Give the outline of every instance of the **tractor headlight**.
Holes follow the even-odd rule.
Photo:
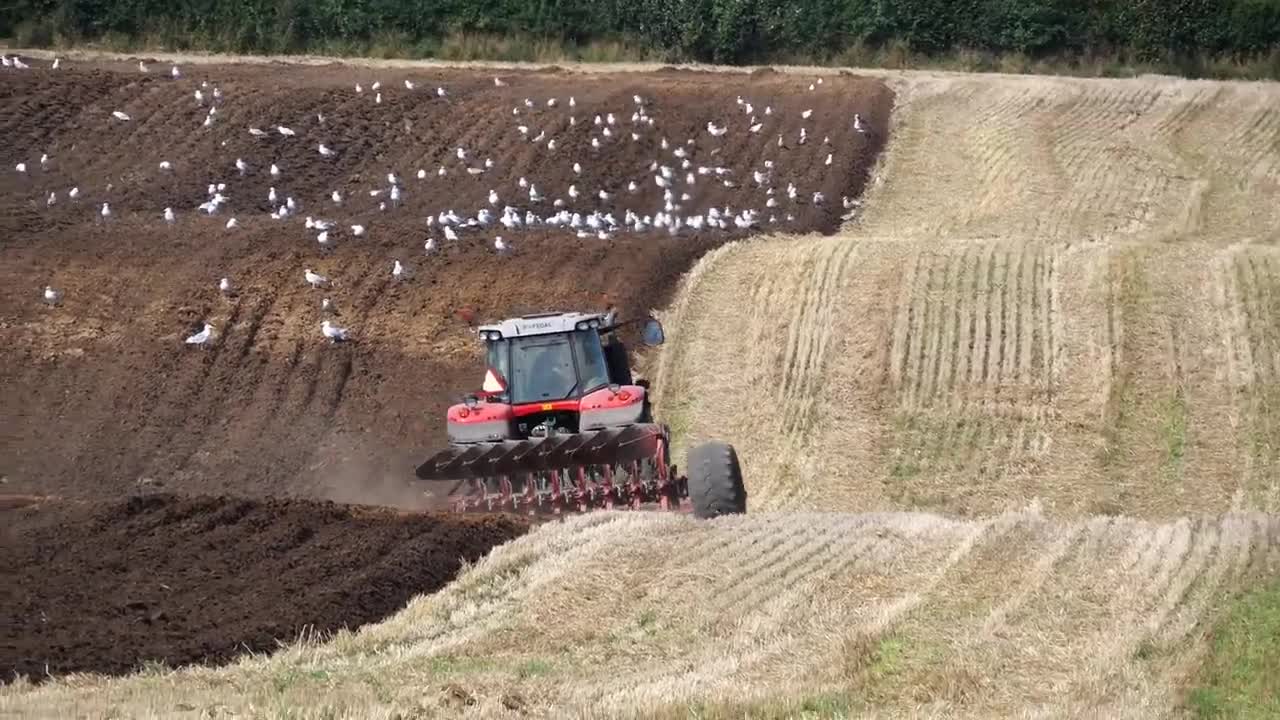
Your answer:
[[[587,323],[589,328],[593,329],[597,329],[601,326],[598,319],[593,319]]]
[[[577,330],[586,330],[588,327],[588,323],[585,321],[578,321],[575,326]]]

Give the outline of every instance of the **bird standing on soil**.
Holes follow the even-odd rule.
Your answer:
[[[107,219],[111,216],[111,212],[110,207],[108,203],[104,202],[101,207],[100,211],[100,215],[103,220]]]
[[[169,224],[174,224],[176,217],[171,207],[165,207],[163,215],[164,221]]]
[[[865,133],[866,129],[861,116],[859,113],[854,113],[854,129],[859,133]]]
[[[230,296],[234,294],[234,288],[229,278],[225,277],[220,279],[218,287],[221,294],[225,296]]]
[[[171,67],[170,75],[174,79],[179,79],[181,76],[181,72],[179,68],[175,65]]]
[[[203,346],[209,342],[213,334],[213,326],[207,322],[203,324],[203,329],[199,332],[186,338],[184,342],[188,345]]]
[[[321,156],[326,157],[331,157],[336,154],[333,150],[329,148],[323,143],[319,143],[318,147],[318,151]]]
[[[290,128],[283,126],[278,125],[276,129],[280,135],[288,137],[292,137],[296,135],[295,131]]]
[[[238,172],[241,176],[245,175],[248,169],[248,165],[241,158],[237,158],[235,162],[235,166]]]
[[[508,253],[510,249],[510,245],[506,244],[501,236],[496,236],[493,244],[496,252],[504,255]]]
[[[128,121],[131,119],[129,115],[121,111],[117,110],[112,113],[113,117],[121,121]]]
[[[410,273],[407,267],[405,266],[397,259],[394,262],[392,273],[393,278],[397,280],[404,280],[408,278]]]
[[[426,254],[433,254],[436,250],[437,246],[436,241],[434,238],[429,237],[424,244],[424,250]]]
[[[145,73],[150,71],[143,61],[139,60],[137,65],[140,72]]]
[[[335,326],[331,321],[326,319],[321,324],[322,334],[333,343],[345,341],[349,340],[349,333],[348,329]]]
[[[16,164],[15,169],[19,174],[25,174],[27,171],[27,167],[25,163],[20,162]]]
[[[365,232],[365,229],[363,225],[356,224],[349,227],[353,236],[358,237],[363,236]]]
[[[50,286],[46,285],[43,292],[43,300],[46,304],[51,306],[60,304],[62,296],[62,292],[54,289]]]
[[[233,217],[228,220],[225,226],[228,230],[236,228],[239,224],[236,218]]]
[[[304,268],[304,277],[306,281],[313,289],[327,285],[329,283],[329,279],[322,275],[315,273],[309,268]]]
[[[269,171],[271,176],[274,178],[278,178],[281,173],[281,169],[274,162],[270,167]]]

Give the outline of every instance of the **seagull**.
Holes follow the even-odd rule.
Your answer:
[[[279,134],[284,136],[291,137],[296,135],[295,131],[287,127],[283,126],[277,126],[277,130]]]
[[[511,249],[503,240],[502,236],[496,236],[493,244],[496,252],[500,254],[505,254]]]
[[[123,121],[128,121],[131,119],[129,115],[121,111],[117,110],[118,111],[113,111],[112,115],[117,119]]]
[[[404,85],[406,89],[411,91],[415,89],[415,86],[413,82],[408,79],[404,80]]]
[[[213,326],[206,322],[203,325],[203,329],[199,332],[186,338],[185,343],[189,345],[203,346],[211,339],[213,332]]]
[[[355,92],[357,93],[361,93],[363,92],[363,88],[361,84],[356,82],[355,87]]]
[[[51,305],[56,305],[60,304],[63,293],[47,285],[44,289],[43,294],[43,299],[46,304]]]
[[[381,104],[382,102],[382,95],[379,91],[375,97],[375,104]]]
[[[491,189],[488,196],[488,200],[491,206],[496,206],[499,202],[499,197],[495,191]]]
[[[60,67],[61,58],[55,58],[50,68],[56,70]]]
[[[328,230],[326,230],[319,233],[317,240],[322,249],[331,249],[331,239],[330,241]]]
[[[321,323],[322,333],[331,343],[335,343],[348,340],[348,330],[334,325],[327,319]]]
[[[238,221],[233,217],[228,220],[226,224],[226,229],[233,229],[238,226]]]
[[[341,195],[338,190],[334,190],[331,194],[331,199],[334,204],[341,204],[342,200]]]
[[[250,127],[248,130],[250,134],[256,137],[264,137],[268,134],[259,128],[255,127]]]
[[[57,199],[56,192],[52,192],[47,196],[47,200],[46,202],[47,206],[51,206],[55,204]]]
[[[100,214],[103,219],[109,218],[111,214],[111,211],[108,203],[104,202],[101,207]]]
[[[438,87],[436,91],[437,96],[442,98],[447,97],[447,93],[444,88]]]
[[[327,285],[329,282],[328,278],[313,272],[310,268],[304,268],[304,277],[307,283],[310,284],[313,289],[319,287]]]
[[[177,79],[181,77],[181,72],[178,67],[175,65],[171,67],[171,75],[172,79]]]
[[[763,123],[757,123],[749,127],[749,131],[752,133],[758,133],[763,126]]]
[[[380,81],[375,81],[371,86],[372,90],[376,91],[380,89],[381,85]]]
[[[228,296],[234,294],[234,290],[231,281],[226,276],[220,279],[218,286],[221,294]]]
[[[19,162],[15,167],[16,172],[20,173],[26,173],[27,167],[25,163]]]
[[[318,151],[321,156],[326,157],[331,157],[336,154],[333,150],[329,148],[323,143],[319,143],[318,147]]]
[[[357,225],[351,225],[350,229],[353,236],[358,237],[363,236],[365,232],[365,229],[363,225],[355,224]]]
[[[193,94],[197,104],[202,105],[204,100],[204,96],[202,91],[197,88]]]
[[[829,166],[832,164],[833,158],[833,154],[829,153],[826,157],[824,164],[825,165]]]
[[[416,175],[418,180],[424,180],[427,176],[425,169],[419,169]]]
[[[68,197],[73,200],[77,199],[79,195],[79,191],[78,186],[72,188],[68,193]]]
[[[861,115],[855,112],[854,119],[854,128],[856,132],[862,133],[866,133],[865,126],[863,123]]]
[[[394,263],[392,271],[392,276],[397,280],[402,280],[407,279],[409,272],[407,268],[397,259]]]
[[[48,163],[49,161],[49,157],[47,153],[41,155],[40,161],[41,169],[47,168]]]
[[[452,241],[458,241],[458,236],[455,231],[451,227],[445,226],[444,230],[444,234],[446,239]]]
[[[138,70],[145,73],[150,71],[148,69],[143,61],[139,60],[138,63]]]
[[[166,207],[164,211],[163,215],[165,222],[171,224],[175,222],[175,215],[171,207]]]
[[[802,118],[806,119],[810,118],[814,110],[810,109],[806,109],[806,110],[802,112]]]
[[[247,164],[241,158],[237,158],[235,162],[235,166],[241,176],[245,174],[248,168]]]
[[[433,254],[436,250],[437,246],[436,241],[434,238],[429,237],[424,244],[424,251],[428,254]]]
[[[278,177],[281,173],[280,169],[274,162],[271,166],[269,171],[272,177]]]
[[[277,201],[277,194],[275,186],[270,186],[268,194],[268,200],[273,206]]]
[[[493,79],[495,87],[501,87],[507,84],[499,78],[495,76]]]

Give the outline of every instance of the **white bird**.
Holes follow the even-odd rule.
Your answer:
[[[355,87],[355,92],[357,93],[361,93],[363,92],[363,88],[361,84],[356,82]]]
[[[321,156],[326,157],[331,157],[336,154],[333,150],[329,148],[323,143],[319,143],[318,147],[318,151]]]
[[[207,322],[203,324],[203,329],[199,332],[186,338],[185,343],[189,345],[203,346],[211,339],[213,332],[213,326]]]
[[[306,281],[313,289],[319,287],[327,285],[329,282],[328,278],[322,275],[315,273],[309,268],[304,268],[304,277]]]
[[[814,110],[810,109],[806,109],[806,110],[802,112],[802,118],[806,119],[810,118]]]
[[[279,134],[284,136],[291,137],[296,135],[295,131],[290,128],[283,126],[278,125],[276,129]]]
[[[427,254],[431,254],[435,252],[437,246],[435,239],[429,237],[424,244],[424,249]]]
[[[598,192],[598,196],[601,201],[605,201],[609,200],[611,196],[603,189]]]
[[[328,230],[323,230],[317,237],[317,241],[323,250],[331,248],[331,239],[330,241]]]
[[[142,72],[149,72],[148,68],[143,61],[139,60],[138,63],[138,69]]]
[[[821,204],[825,201],[825,195],[821,192],[816,192],[813,194],[812,201],[814,205]]]
[[[121,111],[117,110],[118,111],[113,111],[112,115],[117,119],[123,121],[128,121],[131,119],[129,115]]]
[[[228,220],[226,224],[226,229],[233,229],[238,226],[238,221],[233,217]]]
[[[202,105],[204,100],[204,96],[202,91],[198,87],[193,94],[197,104]]]
[[[43,294],[43,299],[46,304],[52,305],[56,305],[60,303],[62,296],[62,292],[54,289],[50,286],[46,285],[44,289]]]
[[[268,134],[259,128],[255,127],[250,127],[248,130],[250,134],[256,137],[264,137]]]
[[[207,128],[212,126],[213,122],[214,115],[211,113],[206,116],[205,120],[203,121],[202,126]]]
[[[224,295],[231,295],[234,291],[231,281],[226,276],[220,279],[218,287],[220,292]]]
[[[763,123],[757,123],[749,127],[749,131],[752,133],[758,133],[763,126]]]
[[[365,232],[365,229],[363,225],[356,224],[350,226],[351,232],[353,236],[358,237],[363,236]]]
[[[833,158],[833,154],[829,153],[826,157],[825,162],[824,160],[824,165],[830,166],[832,164]]]
[[[438,97],[444,98],[448,95],[444,88],[438,87],[436,91]]]
[[[241,176],[245,174],[248,168],[247,164],[241,158],[237,158],[235,162],[235,166]]]
[[[576,185],[571,184],[568,190],[568,194],[570,198],[576,200],[579,195]]]
[[[279,177],[281,173],[280,169],[274,162],[270,167],[269,171],[272,177]]]
[[[708,132],[712,135],[718,137],[724,135],[727,131],[727,126],[721,127],[715,126],[712,122],[708,122],[706,127]]]
[[[324,124],[325,120],[325,116],[321,113],[317,113],[316,118],[317,116],[317,122],[320,124]]]
[[[407,279],[409,272],[407,268],[397,259],[394,263],[392,271],[392,276],[397,280],[402,280]]]
[[[328,298],[322,299],[321,309],[322,313],[329,314],[338,315],[340,314],[337,309],[335,304]]]
[[[371,86],[372,90],[376,91],[380,89],[381,85],[380,81],[375,81]]]
[[[181,77],[181,72],[179,68],[175,65],[171,67],[171,75],[172,79],[177,79]]]
[[[582,168],[579,163],[575,162],[573,165],[573,171],[577,174],[581,174]]]
[[[60,67],[61,58],[55,58],[50,68],[56,70]]]
[[[163,215],[165,222],[171,224],[175,222],[175,215],[171,207],[166,207],[164,211]]]
[[[415,89],[415,86],[413,82],[407,79],[403,81],[406,89],[411,91]]]
[[[348,330],[334,325],[327,319],[321,323],[322,332],[323,336],[328,339],[333,343],[348,340]]]
[[[860,133],[865,133],[865,127],[863,123],[861,115],[855,112],[854,119],[854,130]]]
[[[100,214],[103,219],[109,218],[111,214],[111,211],[108,203],[104,202],[101,207]]]
[[[342,200],[340,192],[336,190],[331,192],[331,198],[333,203],[337,204],[341,204]]]
[[[382,102],[382,95],[379,91],[375,97],[375,104],[381,104]]]
[[[427,176],[425,169],[418,169],[416,175],[417,179],[422,180],[426,178]]]
[[[79,195],[79,191],[78,186],[72,188],[68,193],[68,197],[73,200],[77,199]]]
[[[498,87],[504,86],[507,84],[499,78],[495,76],[493,79],[494,85]]]
[[[499,197],[495,191],[491,189],[488,196],[488,200],[491,206],[496,206],[499,202]]]
[[[47,153],[41,155],[40,164],[42,169],[47,168],[49,161],[49,157]]]
[[[270,186],[268,194],[268,200],[273,206],[277,201],[277,192],[275,186]]]
[[[457,159],[461,161],[466,159],[467,153],[463,148],[459,147],[455,151],[455,155]]]
[[[459,239],[458,236],[452,227],[445,226],[444,231],[444,235],[447,240],[452,241],[456,241]]]
[[[46,202],[47,206],[51,206],[55,204],[57,199],[56,192],[52,192],[47,196],[47,200]]]
[[[25,163],[20,163],[16,164],[15,168],[16,172],[21,173],[27,173],[27,167]]]
[[[504,254],[509,251],[510,247],[506,244],[501,236],[496,236],[493,244],[496,252],[500,254]]]

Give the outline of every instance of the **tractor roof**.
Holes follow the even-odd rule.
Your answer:
[[[482,337],[486,337],[486,333],[495,332],[500,333],[502,337],[512,337],[566,333],[578,329],[578,324],[596,321],[599,326],[606,326],[612,322],[611,313],[553,312],[523,316],[504,320],[497,323],[482,325],[476,330]]]

